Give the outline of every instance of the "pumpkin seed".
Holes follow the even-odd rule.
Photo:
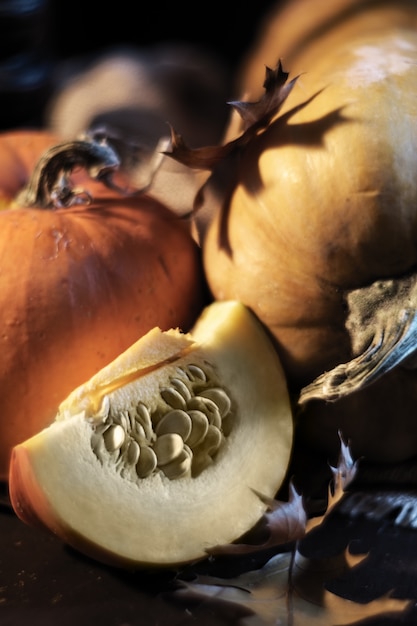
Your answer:
[[[223,436],[220,430],[215,426],[210,424],[206,435],[204,439],[200,445],[199,443],[198,450],[203,450],[207,454],[211,456],[216,452],[217,452],[222,442]]]
[[[131,429],[130,423],[129,416],[127,411],[123,411],[118,415],[118,420],[120,424],[126,432],[129,432]]]
[[[141,423],[137,421],[136,423],[135,421],[134,429],[131,434],[138,443],[142,444],[144,444],[150,441],[149,440],[146,435],[145,431]]]
[[[122,426],[117,424],[113,424],[104,432],[103,437],[106,448],[109,452],[113,452],[120,449],[125,440],[125,432]]]
[[[91,443],[92,449],[95,454],[98,458],[102,458],[104,454],[105,448],[103,437],[101,433],[93,433],[91,437]]]
[[[210,424],[212,424],[218,428],[221,428],[222,421],[219,408],[215,402],[209,398],[204,397],[200,395],[192,398],[187,405],[189,410],[197,410],[204,413],[207,417]]]
[[[126,454],[126,460],[129,465],[136,465],[138,461],[140,456],[141,450],[140,446],[135,440],[131,439],[128,444]]]
[[[176,433],[169,433],[159,436],[154,444],[153,449],[157,457],[157,463],[159,467],[171,462],[175,459],[182,453],[184,445],[182,437]]]
[[[198,366],[193,364],[189,364],[187,367],[187,373],[189,374],[190,380],[194,381],[205,382],[207,381],[207,377],[204,371]]]
[[[191,399],[192,395],[190,390],[189,388],[181,379],[177,378],[172,378],[171,380],[170,378],[170,383],[176,391],[178,391],[182,396],[186,402]]]
[[[229,397],[225,391],[221,388],[217,387],[212,387],[199,392],[199,396],[210,399],[216,404],[219,409],[221,417],[223,418],[230,412],[231,408],[231,401]]]
[[[129,408],[128,410],[128,414],[129,418],[130,426],[129,430],[132,431],[135,429],[135,426],[137,422],[137,411],[133,408]]]
[[[192,476],[194,477],[198,476],[201,472],[209,467],[213,462],[213,458],[208,454],[203,452],[193,456],[193,460],[192,467]]]
[[[203,440],[207,433],[209,425],[208,417],[202,411],[196,410],[191,410],[187,412],[191,422],[191,431],[188,437],[184,437],[184,441],[192,448],[197,445]]]
[[[165,475],[170,479],[175,479],[180,478],[190,473],[192,461],[192,454],[190,450],[183,448],[181,454],[174,460],[169,463],[165,464],[162,469]]]
[[[146,446],[141,446],[140,455],[138,461],[136,465],[136,472],[139,478],[146,478],[151,475],[157,466],[157,458],[155,453],[151,447],[144,445]]]
[[[191,418],[188,413],[181,409],[174,409],[163,416],[156,427],[155,431],[158,436],[168,433],[176,433],[180,435],[184,441],[187,439],[191,433],[192,427],[192,423]]]
[[[111,422],[107,421],[96,425],[94,428],[94,434],[97,435],[103,435],[104,432],[111,426]]]
[[[136,408],[136,421],[141,424],[145,432],[146,438],[150,441],[152,441],[154,437],[151,415],[149,410],[147,406],[143,402],[139,402]]]
[[[185,410],[187,405],[185,400],[183,396],[177,390],[172,387],[168,387],[161,390],[161,396],[166,403],[173,409],[181,409]]]

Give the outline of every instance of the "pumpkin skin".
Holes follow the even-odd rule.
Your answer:
[[[265,65],[274,67],[280,56],[292,76],[300,75],[283,108],[263,133],[259,133],[240,153],[235,172],[237,182],[224,210],[219,210],[219,197],[208,188],[204,213],[214,217],[200,232],[208,283],[216,299],[238,298],[253,310],[273,334],[294,395],[323,372],[353,358],[355,350],[345,324],[347,315],[344,294],[381,278],[402,276],[415,268],[417,261],[417,123],[417,8],[414,2],[366,3],[346,0],[335,3],[301,1],[290,3],[277,16],[244,68],[240,91],[250,103],[260,96]],[[353,453],[373,461],[400,461],[417,453],[417,436],[414,417],[417,398],[416,372],[399,369],[366,389],[333,404],[313,401],[299,415],[300,435],[310,448],[317,448],[334,459],[338,452],[338,429],[351,441]],[[232,121],[226,139],[234,138],[238,129]],[[221,231],[226,221],[227,247]]]
[[[7,477],[11,448],[49,424],[55,416],[58,404],[76,386],[106,364],[156,324],[165,329],[179,326],[187,331],[201,309],[204,298],[200,253],[185,227],[169,209],[146,195],[128,199],[81,174],[76,175],[78,183],[94,197],[90,205],[50,210],[17,207],[13,200],[25,184],[37,160],[48,147],[57,144],[57,136],[44,132],[20,131],[0,136],[0,202],[3,209],[0,215],[0,296],[2,315],[2,330],[0,338],[0,396],[1,410],[0,433],[0,476]]]

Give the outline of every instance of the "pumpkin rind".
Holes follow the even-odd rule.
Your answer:
[[[284,373],[273,346],[263,328],[249,310],[238,302],[213,303],[204,311],[189,335],[173,331],[152,330],[86,383],[73,391],[61,405],[57,420],[45,430],[14,448],[10,473],[10,495],[15,512],[26,522],[43,524],[72,546],[102,561],[125,567],[150,566],[172,566],[204,558],[213,546],[231,542],[250,529],[265,511],[265,505],[253,490],[269,497],[274,496],[284,480],[291,452],[293,426],[291,410]],[[195,477],[188,475],[171,481],[160,471],[150,477],[134,482],[130,470],[118,470],[114,461],[96,458],[91,446],[92,428],[101,420],[104,397],[111,406],[124,410],[139,399],[151,407],[170,376],[178,376],[178,370],[188,365],[213,368],[219,385],[229,393],[232,404],[231,423],[224,444],[208,466]]]
[[[81,174],[76,174],[77,182],[92,194],[93,204],[55,210],[16,207],[13,199],[27,182],[35,163],[47,148],[57,143],[57,137],[45,133],[28,131],[4,134],[0,139],[0,156],[2,163],[0,183],[1,210],[0,215],[0,294],[3,328],[0,338],[0,393],[2,414],[0,425],[0,476],[7,477],[10,449],[51,422],[61,400],[76,386],[110,361],[139,337],[157,324],[166,329],[178,326],[187,330],[198,316],[204,301],[200,254],[186,228],[170,210],[147,195],[125,198]]]

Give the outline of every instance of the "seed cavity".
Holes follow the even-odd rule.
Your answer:
[[[160,397],[153,409],[141,401],[120,411],[112,408],[109,398],[102,404],[100,421],[95,416],[90,420],[94,427],[91,442],[92,450],[101,462],[109,464],[125,479],[140,481],[156,473],[160,473],[170,480],[197,476],[212,464],[225,439],[233,429],[233,403],[228,393],[218,382],[209,364],[205,363],[204,368],[190,363],[176,368],[175,373],[160,390]]]

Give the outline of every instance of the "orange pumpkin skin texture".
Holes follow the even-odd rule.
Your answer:
[[[245,101],[254,102],[261,96],[265,65],[273,67],[281,57],[286,70],[299,78],[279,114],[266,129],[240,151],[236,182],[224,212],[216,210],[216,196],[207,192],[208,203],[214,199],[213,219],[202,237],[204,261],[209,286],[216,299],[238,298],[253,310],[274,336],[294,394],[323,372],[351,359],[356,352],[345,326],[346,318],[345,291],[371,284],[376,279],[403,276],[417,265],[417,95],[417,6],[411,2],[366,3],[349,0],[333,3],[311,1],[290,3],[271,25],[244,68],[241,83]],[[414,372],[403,376],[397,371],[386,376],[384,381],[334,404],[312,403],[300,419],[306,426],[306,441],[328,454],[338,452],[338,426],[352,441],[353,452],[377,460],[399,460],[417,453],[417,438],[414,413],[409,409],[417,403],[417,382]],[[234,138],[238,129],[232,122],[226,139]],[[398,378],[402,379],[394,394],[386,390]],[[402,413],[403,429],[392,418]]]
[[[106,364],[155,325],[165,329],[173,327],[189,328],[201,310],[204,298],[200,254],[188,231],[169,209],[145,195],[128,199],[79,173],[77,182],[93,196],[92,204],[52,210],[17,207],[13,199],[26,183],[35,163],[46,148],[56,144],[57,138],[44,132],[7,133],[0,137],[0,194],[2,210],[0,214],[0,299],[2,315],[2,331],[0,335],[0,476],[7,477],[10,448],[52,422],[59,403],[73,388]]]

